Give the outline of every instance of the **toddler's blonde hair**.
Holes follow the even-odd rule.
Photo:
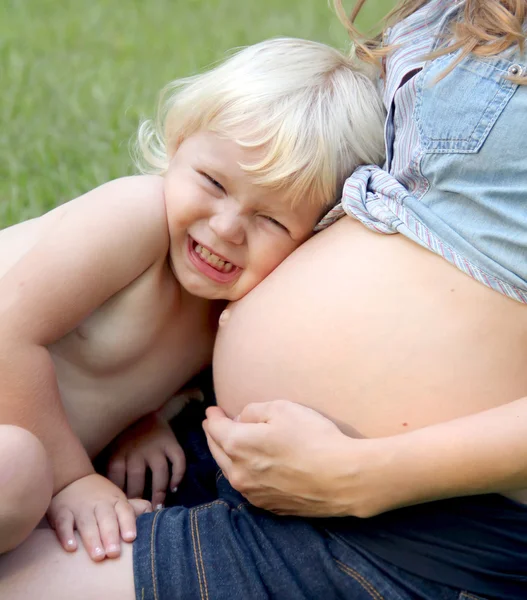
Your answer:
[[[212,131],[234,140],[243,147],[262,148],[262,158],[257,164],[241,165],[244,170],[253,174],[255,183],[276,189],[289,186],[291,202],[314,202],[322,206],[331,205],[337,200],[344,180],[360,164],[382,162],[384,150],[383,128],[384,110],[374,84],[366,72],[343,53],[324,44],[293,38],[280,38],[268,40],[240,50],[218,66],[207,72],[172,82],[164,89],[155,120],[143,122],[138,132],[136,162],[142,172],[164,174],[180,143],[193,134],[202,130]]]

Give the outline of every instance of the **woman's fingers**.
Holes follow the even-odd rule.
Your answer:
[[[208,426],[206,429],[206,422],[204,426],[209,449],[214,459],[227,478],[228,480],[232,467],[232,462],[228,455],[224,452],[220,445],[219,445],[208,431]]]
[[[207,417],[203,424],[203,427],[205,431],[225,453],[231,456],[235,453],[239,444],[248,441],[249,429],[248,424],[241,424],[226,416],[224,412],[220,410],[207,409],[206,413]]]
[[[252,403],[245,406],[240,414],[236,419],[236,421],[244,423],[265,423],[269,422],[278,409],[279,411],[286,402],[287,401],[275,400],[277,401]]]
[[[340,446],[345,438],[334,423],[310,408],[284,400],[277,400],[269,402],[250,404],[245,407],[235,421],[230,419],[220,410],[209,408],[204,426],[211,453],[233,487],[246,497],[253,504],[281,514],[324,515],[328,503],[327,490],[334,489],[321,483],[332,469],[322,455],[325,447],[334,448],[336,443]],[[328,456],[336,455],[333,449]],[[319,502],[312,502],[315,497]]]
[[[207,409],[206,413],[207,417],[203,424],[203,428],[209,442],[209,447],[216,461],[223,470],[222,462],[222,455],[228,455],[232,454],[232,441],[235,435],[236,424],[233,420],[226,416],[224,412],[219,409],[217,410]],[[218,457],[214,454],[218,454]]]
[[[207,417],[207,421],[216,423],[219,426],[227,426],[224,424],[230,422],[255,423],[267,423],[276,415],[281,413],[291,405],[297,406],[286,400],[272,400],[274,401],[252,403],[248,404],[243,408],[241,413],[233,419],[230,419],[221,408],[215,406],[207,408],[206,413]]]
[[[327,421],[326,417],[306,406],[283,399],[272,400],[272,401],[253,403],[248,404],[243,408],[241,413],[235,420],[242,423],[269,423],[272,421],[282,421],[294,427],[297,419],[304,421],[314,419],[318,421],[322,420]]]
[[[228,418],[224,411],[219,407],[217,406],[211,406],[206,409],[206,413],[207,419],[212,418],[222,418],[220,417]]]

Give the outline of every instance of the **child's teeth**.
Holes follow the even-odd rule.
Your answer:
[[[199,244],[196,244],[195,250],[205,261],[213,266],[218,269],[226,273],[230,272],[233,267],[232,263],[224,261],[214,254]]]

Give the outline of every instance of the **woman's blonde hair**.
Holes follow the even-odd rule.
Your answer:
[[[343,181],[360,164],[382,162],[384,150],[383,130],[384,109],[373,82],[348,56],[324,44],[292,38],[280,38],[270,40],[242,49],[208,72],[172,82],[163,91],[155,120],[147,121],[140,126],[136,146],[136,163],[142,172],[163,174],[182,141],[200,130],[209,130],[234,140],[243,147],[262,148],[262,157],[258,164],[240,165],[254,175],[255,184],[276,188],[289,185],[291,201],[312,201],[323,206],[335,203]]]
[[[481,57],[497,55],[511,47],[516,46],[524,53],[526,40],[523,27],[527,17],[527,2],[523,0],[465,0],[462,20],[453,20],[451,30],[444,40],[447,44],[426,58],[434,58],[458,50],[462,50],[456,60],[445,72],[443,76],[470,53]],[[366,0],[358,0],[348,18],[341,0],[334,0],[334,5],[339,17],[347,29],[354,44],[354,49],[358,58],[370,63],[380,65],[382,58],[393,50],[393,46],[382,46],[382,34],[372,39],[365,38],[353,24]],[[403,0],[385,17],[385,25],[390,26],[402,20],[426,4],[428,0]],[[521,75],[508,77],[517,83],[527,84],[527,76]]]

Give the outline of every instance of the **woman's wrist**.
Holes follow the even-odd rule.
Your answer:
[[[362,440],[348,438],[345,452],[349,465],[348,482],[339,500],[343,502],[347,498],[353,515],[366,517],[400,507],[453,497],[491,493],[505,493],[527,487],[527,471],[525,465],[525,430],[527,426],[527,397],[486,411],[390,437]]]
[[[338,493],[335,495],[339,513],[348,514],[365,518],[398,508],[459,495],[465,495],[471,493],[467,487],[466,472],[457,472],[449,461],[448,452],[443,451],[448,435],[448,430],[439,426],[432,427],[389,437],[370,439],[358,439],[348,438],[344,444],[346,458],[340,464],[341,472],[336,475]],[[462,447],[452,449],[453,454],[462,452]]]
[[[404,495],[401,491],[402,482],[398,482],[393,470],[397,463],[397,444],[392,443],[392,438],[362,439],[349,438],[342,434],[340,453],[340,458],[335,460],[331,475],[333,481],[328,486],[328,502],[331,496],[335,516],[343,516],[350,515],[362,518],[370,517],[397,507],[404,503]]]

